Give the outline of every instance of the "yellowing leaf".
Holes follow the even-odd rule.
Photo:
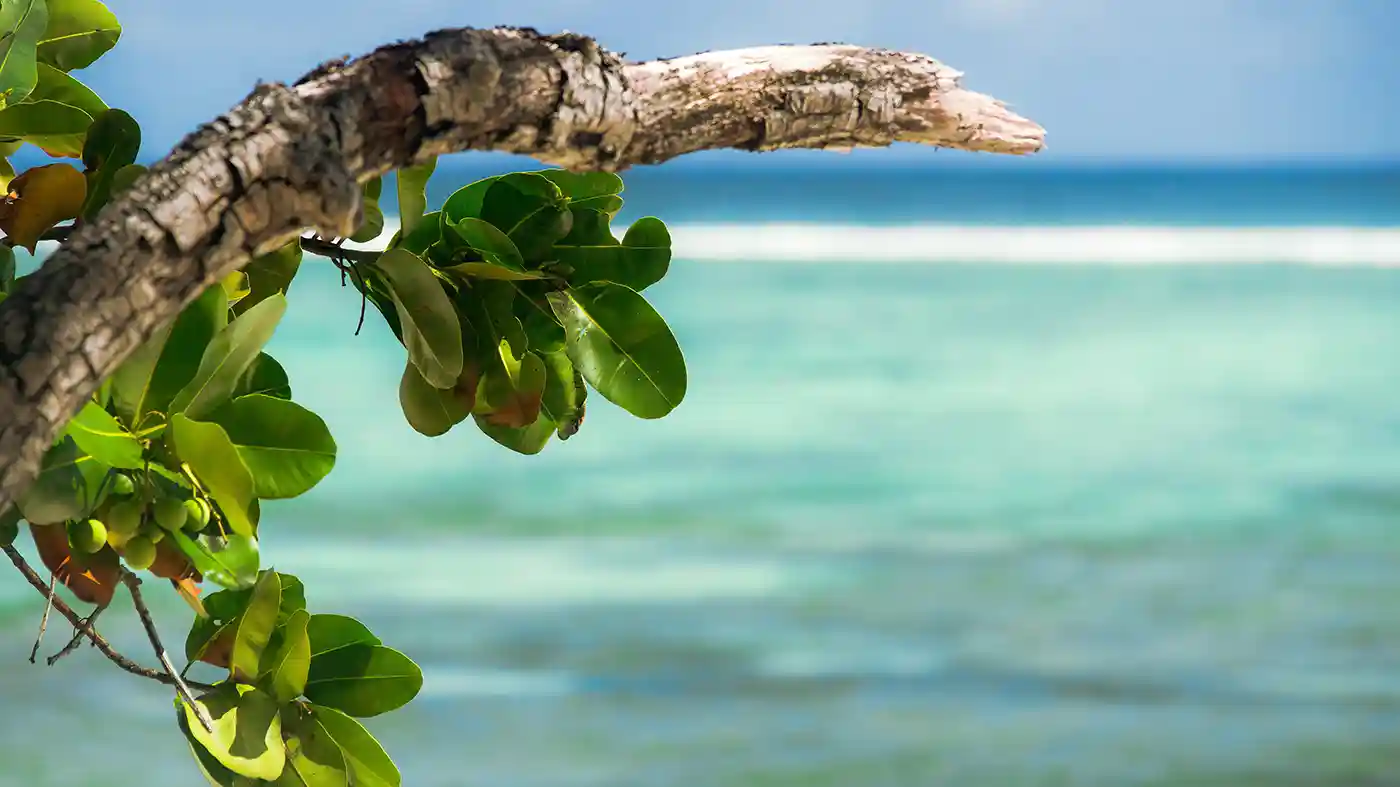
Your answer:
[[[69,165],[60,163],[33,168],[13,179],[10,184],[10,194],[0,204],[0,227],[15,245],[23,246],[33,254],[40,236],[59,222],[78,217],[86,195],[86,180],[80,171]]]

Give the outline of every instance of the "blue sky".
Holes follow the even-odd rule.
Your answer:
[[[966,72],[968,86],[1000,97],[1049,128],[1048,162],[1093,159],[1199,160],[1400,159],[1400,51],[1392,37],[1400,27],[1400,0],[837,0],[608,0],[419,0],[399,6],[366,0],[106,0],[126,28],[117,48],[82,76],[112,104],[131,111],[145,127],[144,158],[160,157],[186,132],[240,100],[258,79],[291,81],[319,61],[443,27],[509,24],[586,33],[635,60],[758,44],[837,41],[923,52]],[[889,151],[859,151],[855,159],[895,161],[929,153],[904,147]]]

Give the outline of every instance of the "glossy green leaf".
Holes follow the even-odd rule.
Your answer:
[[[400,232],[407,236],[411,234],[416,226],[425,219],[426,203],[426,186],[435,169],[436,156],[426,162],[399,170],[396,176],[396,187],[401,228]]]
[[[0,107],[15,104],[25,99],[34,88],[37,81],[37,47],[48,23],[48,10],[44,0],[5,0],[0,6],[0,54]]]
[[[573,217],[559,188],[546,178],[530,173],[514,173],[503,177],[488,188],[483,199],[481,218],[497,227],[507,235],[527,263],[537,263],[551,258],[553,245],[570,231]]]
[[[201,772],[209,783],[215,787],[254,787],[265,782],[240,775],[226,768],[219,760],[194,738],[183,704],[177,700],[177,725],[186,739],[189,748]]]
[[[192,537],[182,532],[173,532],[168,534],[206,580],[226,588],[237,589],[249,588],[257,581],[260,564],[260,554],[257,540],[251,536],[232,534],[225,536],[204,535]]]
[[[558,424],[542,412],[533,423],[524,427],[510,427],[491,422],[488,415],[478,414],[473,415],[474,422],[484,434],[500,445],[518,453],[526,455],[538,454],[547,444],[558,428]]]
[[[620,176],[614,173],[602,172],[573,172],[563,169],[541,170],[537,174],[550,180],[557,185],[570,202],[570,207],[598,211],[608,214],[615,214],[622,206],[622,199],[618,196],[623,190],[623,182]]]
[[[279,572],[278,575],[281,586],[281,606],[278,618],[278,624],[282,625],[295,613],[306,609],[305,589],[303,584],[299,578],[293,575]]]
[[[109,110],[106,103],[91,89],[75,77],[48,64],[40,62],[37,68],[37,81],[34,89],[26,100],[30,102],[45,101],[53,101],[77,108],[85,112],[95,120]]]
[[[289,709],[288,719],[284,724],[287,752],[287,765],[277,783],[278,787],[349,787],[352,782],[344,754],[334,740],[322,727],[318,719],[310,715],[302,715],[299,708]],[[354,787],[365,787],[356,783]]]
[[[254,586],[248,604],[240,618],[233,645],[230,668],[234,678],[244,682],[253,682],[260,673],[260,664],[276,623],[281,602],[280,595],[281,590],[280,581],[274,571],[264,571]]]
[[[278,361],[262,351],[239,379],[232,393],[232,398],[260,394],[285,399],[292,399],[288,375]]]
[[[440,229],[439,233],[445,236],[448,232],[448,224],[467,218],[481,218],[482,208],[487,190],[503,176],[490,176],[466,185],[456,190],[444,203],[439,213]]]
[[[79,108],[55,101],[46,100],[11,105],[0,111],[0,139],[22,139],[39,147],[52,156],[80,157],[87,130],[93,121],[92,116]]]
[[[459,294],[459,302],[475,295],[482,310],[467,309],[468,318],[474,326],[481,326],[482,332],[481,341],[493,350],[498,350],[501,339],[507,341],[517,357],[528,348],[528,339],[521,321],[516,314],[515,304],[519,296],[517,286],[507,281],[475,281],[469,289],[465,288]]]
[[[28,522],[41,525],[58,523],[85,517],[105,499],[107,491],[105,481],[112,469],[82,452],[71,437],[65,435],[45,453],[38,476],[17,504],[19,511]]]
[[[234,313],[240,315],[277,293],[286,294],[299,269],[304,254],[299,240],[294,240],[274,251],[255,258],[242,270],[247,274],[250,290],[249,294],[233,307]]]
[[[399,787],[401,779],[398,769],[380,744],[358,721],[334,708],[312,705],[311,713],[320,723],[322,728],[335,742],[344,754],[351,771],[356,787]]]
[[[463,366],[462,336],[458,317],[451,300],[430,267],[419,257],[403,249],[393,249],[385,252],[373,265],[385,278],[392,293],[409,358],[428,382],[436,387],[449,388],[455,385]]]
[[[442,236],[442,220],[440,211],[434,211],[423,216],[410,232],[401,231],[395,233],[387,248],[402,248],[424,258],[429,248],[440,240]]]
[[[375,716],[401,707],[413,699],[422,688],[422,672],[413,661],[398,651],[380,645],[353,644],[313,655],[304,695],[314,703],[338,709],[352,716],[363,717]]]
[[[664,417],[681,402],[686,390],[687,380],[684,358],[673,334],[657,312],[641,295],[619,284],[598,282],[551,295],[550,304],[566,329],[569,358],[591,386],[606,398],[636,416],[650,419]]]
[[[302,694],[307,679],[311,656],[307,627],[311,615],[300,609],[292,614],[281,628],[282,634],[280,645],[272,661],[269,677],[272,693],[281,703],[289,702]]]
[[[244,464],[236,448],[223,428],[216,424],[195,421],[178,412],[171,419],[172,443],[180,459],[189,465],[215,501],[235,534],[253,536],[255,528],[252,511],[254,500],[254,483],[250,472]]]
[[[235,399],[214,412],[209,419],[223,428],[253,478],[255,496],[266,499],[284,499],[298,496],[308,491],[329,473],[335,463],[336,445],[324,421],[313,412],[292,401],[264,395],[250,395]]]
[[[121,169],[133,163],[139,152],[141,137],[139,125],[128,113],[119,109],[110,109],[95,116],[84,146],[82,160],[89,173],[89,201],[96,191],[109,191],[111,178]],[[105,187],[94,186],[101,180],[105,180]],[[105,198],[99,201],[105,204]]]
[[[382,189],[382,180],[376,177],[364,183],[362,187],[362,195],[364,216],[360,225],[349,239],[355,242],[365,242],[375,239],[382,233],[384,225],[384,216],[379,204],[379,200]]]
[[[113,378],[113,400],[118,413],[132,429],[138,429],[147,413],[165,412],[174,396],[193,378],[199,367],[200,360],[212,339],[227,323],[228,312],[221,288],[210,287],[184,309],[172,325],[160,331],[134,352],[118,369]]]
[[[575,423],[581,419],[587,389],[578,383],[578,376],[572,363],[565,352],[561,350],[556,352],[541,354],[546,370],[546,382],[542,400],[542,413],[562,430],[567,425]]]
[[[444,434],[469,415],[476,402],[476,381],[474,375],[475,369],[470,365],[465,365],[457,385],[450,389],[440,389],[432,386],[424,379],[411,362],[407,363],[399,386],[399,397],[401,408],[410,426],[416,431],[426,436],[434,437]]]
[[[247,274],[242,271],[235,271],[221,280],[221,285],[225,291],[227,302],[230,307],[234,307],[252,292]]]
[[[286,309],[285,295],[273,294],[232,321],[213,338],[205,349],[197,372],[171,401],[170,413],[183,413],[192,418],[202,418],[228,401],[248,368],[258,357],[264,345],[269,341]]]
[[[459,248],[467,248],[481,257],[481,261],[468,260],[447,266],[443,270],[460,275],[489,279],[513,280],[541,279],[545,274],[526,270],[524,260],[509,237],[493,225],[480,219],[465,218],[450,224],[448,228],[453,243]]]
[[[545,298],[528,296],[519,292],[515,302],[515,313],[521,323],[528,348],[532,351],[542,353],[558,352],[564,349],[566,339],[564,330]]]
[[[308,626],[308,637],[311,644],[312,659],[338,650],[354,646],[376,646],[382,643],[362,623],[351,617],[333,614],[316,614],[311,616]]]
[[[606,217],[595,211],[584,211],[576,220],[586,229],[559,242],[555,248],[558,261],[574,269],[566,277],[571,285],[608,281],[623,285],[639,292],[663,278],[668,271],[671,254],[671,239],[663,221],[650,217],[642,218],[633,224],[620,244],[611,235],[606,224]],[[604,239],[598,232],[599,227],[608,236]]]
[[[498,347],[499,363],[485,368],[480,385],[480,394],[474,414],[485,416],[487,421],[497,426],[523,428],[533,424],[540,414],[547,373],[544,363],[538,355],[528,351],[519,357],[515,356],[508,342],[502,340]]]
[[[214,730],[211,734],[203,728],[194,709],[184,705],[187,727],[191,736],[223,766],[236,773],[255,779],[274,780],[281,775],[286,759],[277,702],[270,695],[246,685],[223,683],[195,700],[212,717]]]
[[[137,469],[144,466],[143,449],[139,441],[111,415],[95,402],[89,402],[68,424],[65,431],[83,452],[112,467],[127,469]]]
[[[65,71],[85,68],[114,46],[119,38],[122,29],[114,15],[99,0],[48,0],[48,17],[47,24],[37,48],[38,59]]]

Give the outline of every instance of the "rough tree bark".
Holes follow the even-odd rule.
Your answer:
[[[1025,154],[1041,150],[1045,131],[990,97],[960,88],[960,73],[926,56],[839,45],[764,47],[629,64],[585,37],[502,28],[443,30],[416,41],[387,46],[351,63],[323,65],[292,86],[263,84],[231,112],[199,129],[25,279],[0,307],[0,512],[32,483],[42,456],[68,419],[131,352],[209,285],[311,228],[325,235],[349,236],[361,217],[359,183],[435,155],[467,150],[509,151],[573,169],[619,170],[703,150],[882,146],[899,141],[998,153]]]

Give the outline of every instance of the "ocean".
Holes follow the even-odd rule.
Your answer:
[[[308,496],[263,506],[265,559],[306,582],[311,611],[353,614],[424,667],[425,688],[410,707],[369,721],[412,787],[654,787],[1200,786],[1400,785],[1400,253],[1400,169],[935,166],[657,167],[627,172],[625,222],[655,214],[673,228],[672,272],[646,294],[675,330],[690,367],[687,400],[667,419],[641,422],[594,396],[581,434],[532,458],[511,454],[465,424],[434,440],[413,433],[396,406],[404,352],[372,312],[358,337],[359,300],[324,260],[307,259],[289,294],[291,307],[269,350],[288,368],[296,398],[325,417],[341,448],[335,471]],[[42,604],[15,576],[0,581],[0,784],[177,787],[200,781],[172,722],[169,691],[123,674],[87,648],[50,668],[26,663]],[[123,607],[105,614],[102,628],[130,655],[146,655],[135,616]],[[435,175],[433,201],[481,174],[453,161]],[[157,614],[178,643],[190,616],[178,598],[158,598]],[[67,640],[51,625],[47,652]]]

